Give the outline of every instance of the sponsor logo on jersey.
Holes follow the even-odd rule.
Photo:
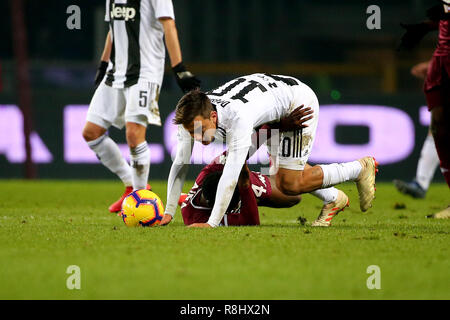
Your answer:
[[[110,14],[111,18],[115,20],[123,20],[125,21],[134,20],[134,19],[136,15],[136,9],[132,7],[128,7],[122,4],[117,4],[113,3],[112,6]]]

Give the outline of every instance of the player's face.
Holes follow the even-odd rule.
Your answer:
[[[200,142],[204,145],[207,145],[214,141],[214,135],[216,130],[217,114],[215,111],[212,111],[210,117],[206,118],[200,115],[194,118],[194,121],[189,126],[185,126],[185,128],[190,134],[194,139],[196,141]]]

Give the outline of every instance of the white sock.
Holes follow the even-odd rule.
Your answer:
[[[362,169],[362,167],[359,161],[352,161],[354,162],[339,163],[335,163],[327,165],[318,165],[322,168],[324,177],[323,178],[323,182],[322,187],[325,188],[344,182],[348,181],[352,181],[356,180]]]
[[[331,187],[329,188],[319,189],[309,193],[323,201],[324,204],[327,204],[333,202],[337,200],[338,193],[338,189],[334,188],[335,187]]]
[[[96,154],[101,163],[114,173],[121,179],[125,186],[131,186],[132,184],[131,168],[123,157],[119,148],[115,142],[111,138],[105,134],[98,138],[92,141],[87,142],[88,145]]]
[[[146,189],[147,184],[148,180],[150,165],[150,152],[146,140],[142,143],[135,147],[137,148],[130,149],[131,166],[133,185],[133,189]]]
[[[416,180],[421,187],[425,190],[427,190],[434,176],[435,171],[439,164],[439,159],[434,141],[432,135],[428,135],[423,145],[417,167],[416,176]]]

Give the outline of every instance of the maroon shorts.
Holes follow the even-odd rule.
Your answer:
[[[450,107],[450,56],[446,55],[447,56],[433,56],[428,69],[427,77],[424,84],[424,92],[426,97],[428,108],[431,111],[433,107],[440,106],[445,106]]]

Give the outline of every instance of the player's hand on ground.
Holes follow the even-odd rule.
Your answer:
[[[211,225],[210,225],[207,223],[195,223],[188,226],[190,228],[212,228]]]
[[[101,61],[97,70],[94,83],[95,89],[97,89],[97,88],[103,79],[106,73],[106,71],[108,66],[108,62],[104,61]]]
[[[422,79],[424,79],[427,75],[429,65],[430,61],[426,61],[415,65],[411,68],[411,74],[417,78]]]
[[[160,223],[161,227],[162,226],[169,224],[173,218],[172,217],[170,214],[164,214],[164,215]]]
[[[313,118],[313,110],[309,107],[304,107],[304,105],[299,106],[295,110],[285,117],[280,120],[280,131],[291,131],[296,130],[307,127],[309,126],[305,123]]]
[[[186,93],[192,90],[199,89],[200,87],[201,81],[194,75],[189,71],[187,71],[185,67],[181,61],[179,64],[172,68],[173,71],[175,75],[176,80],[179,86],[184,93]]]

